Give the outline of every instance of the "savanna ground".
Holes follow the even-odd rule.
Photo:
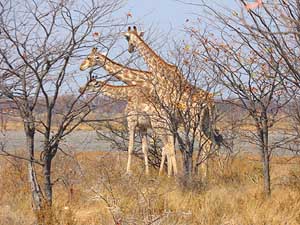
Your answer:
[[[51,224],[73,225],[78,224],[101,224],[105,225],[114,224],[202,224],[244,225],[257,224],[300,224],[300,158],[274,157],[271,165],[272,177],[272,196],[266,199],[262,193],[262,168],[257,156],[242,154],[231,158],[220,168],[217,160],[212,161],[208,179],[204,182],[197,177],[188,184],[184,184],[180,176],[176,178],[158,177],[155,169],[151,169],[151,175],[147,177],[144,176],[142,161],[134,159],[134,173],[130,176],[125,175],[126,161],[126,154],[117,152],[92,152],[84,151],[69,156],[62,154],[58,155],[53,167],[54,177],[54,204],[52,212],[54,216]],[[31,204],[30,188],[27,181],[27,168],[25,163],[18,160],[14,160],[1,157],[0,162],[0,224],[7,225],[32,224],[34,217],[32,213]]]

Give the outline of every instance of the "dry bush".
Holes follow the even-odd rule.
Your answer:
[[[30,187],[28,186],[27,169],[26,165],[22,160],[4,158],[0,158],[0,209],[0,224],[3,225],[12,224],[10,225],[28,224],[32,221],[33,217],[32,211],[30,205],[30,198],[31,200],[30,191]]]
[[[228,163],[227,161],[221,169],[218,165],[218,161],[213,161],[211,167],[210,165],[211,170],[209,179],[212,185],[224,186],[228,185],[235,186],[239,186],[254,183],[252,184],[256,184],[262,181],[262,165],[258,160],[246,159],[244,154],[244,156],[233,157],[228,159]]]
[[[273,193],[270,198],[265,198],[258,183],[262,181],[260,164],[256,157],[243,155],[230,160],[221,171],[217,165],[216,160],[211,163],[211,171],[207,183],[202,183],[197,177],[191,184],[192,188],[182,187],[180,180],[166,177],[157,177],[157,171],[153,168],[149,177],[144,176],[143,162],[137,159],[133,160],[133,174],[129,176],[125,174],[127,154],[115,152],[82,152],[70,156],[59,154],[53,169],[55,178],[54,191],[54,205],[51,211],[52,219],[48,224],[79,225],[87,224],[96,225],[101,224],[105,225],[110,224],[154,224],[158,225],[179,224],[225,224],[229,225],[242,224],[300,224],[300,181],[299,176],[300,166],[299,161],[293,161],[278,159],[273,159],[272,189]],[[13,164],[2,159],[0,174],[1,181],[0,186],[1,193],[0,202],[1,209],[0,218],[0,224],[31,224],[33,217],[31,212],[29,188],[27,184],[26,165],[18,161]]]
[[[178,180],[170,179],[164,177],[156,178],[156,171],[152,171],[152,177],[144,177],[142,162],[135,161],[135,173],[129,177],[124,175],[125,169],[126,155],[115,153],[102,153],[97,156],[89,157],[88,161],[81,159],[86,164],[85,169],[88,174],[95,174],[87,179],[90,183],[86,194],[90,197],[87,206],[84,211],[86,223],[97,224],[111,224],[119,222],[123,224],[166,224],[279,224],[283,223],[296,224],[299,219],[299,204],[292,199],[299,199],[299,192],[289,186],[283,188],[275,184],[273,188],[274,193],[271,198],[266,200],[258,183],[262,181],[260,164],[256,157],[250,158],[246,156],[237,157],[225,166],[224,170],[220,171],[217,166],[213,167],[216,161],[212,162],[212,169],[208,183],[204,184],[197,180],[193,182],[194,188],[184,189]],[[289,176],[289,170],[285,170],[281,177]],[[87,208],[91,209],[90,219],[87,218]],[[290,205],[288,210],[280,209],[286,204]],[[81,217],[79,209],[77,216]],[[276,178],[276,173],[272,177]],[[92,173],[88,170],[95,171]]]

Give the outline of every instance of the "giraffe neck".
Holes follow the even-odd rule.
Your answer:
[[[128,100],[134,93],[136,89],[136,86],[117,86],[108,84],[102,81],[97,81],[92,84],[89,84],[87,88],[87,91],[94,92],[100,92],[104,94],[106,96],[119,100]]]
[[[161,83],[162,81],[165,86],[167,83],[172,86],[174,85],[174,80],[177,84],[179,82],[186,85],[188,83],[184,77],[180,72],[176,66],[168,63],[165,61],[158,55],[145,43],[143,39],[136,35],[133,35],[133,42],[135,42],[136,47],[138,51],[146,63],[148,67],[150,72],[152,72],[154,81],[157,85],[157,83],[163,84]]]
[[[124,82],[129,85],[133,85],[146,86],[147,82],[151,77],[151,73],[147,71],[145,71],[129,68],[122,65],[110,59],[106,56],[100,53],[98,53],[99,59],[97,62],[99,65],[103,65],[103,68],[116,78]]]
[[[158,66],[166,68],[166,67],[173,68],[174,70],[174,66],[170,64],[169,64],[165,61],[148,46],[143,39],[136,35],[133,35],[133,43],[134,41],[137,48],[137,49],[145,61],[149,68],[149,71],[152,72],[156,72]]]

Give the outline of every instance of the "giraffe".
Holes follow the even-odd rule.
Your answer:
[[[149,72],[152,72],[153,78],[153,83],[158,91],[158,95],[166,105],[171,105],[175,102],[179,108],[187,108],[186,102],[192,97],[192,114],[198,106],[199,108],[199,101],[201,106],[209,110],[209,129],[202,129],[202,122],[200,122],[200,126],[199,135],[202,130],[204,134],[209,141],[208,147],[211,148],[213,143],[219,146],[219,141],[223,139],[216,133],[213,127],[211,127],[214,115],[214,103],[213,94],[193,86],[188,82],[175,65],[170,64],[166,62],[147,45],[142,38],[143,32],[138,33],[136,27],[134,26],[132,31],[130,26],[127,32],[123,33],[128,43],[128,52],[133,53],[136,48],[148,66]],[[211,149],[205,148],[203,149],[207,152]]]
[[[127,172],[130,173],[131,161],[134,142],[134,131],[137,124],[136,120],[132,119],[134,114],[136,116],[142,112],[150,117],[153,130],[163,143],[162,152],[162,158],[159,171],[159,175],[162,173],[165,160],[167,159],[168,169],[168,176],[171,176],[172,172],[176,175],[177,173],[177,165],[170,160],[169,148],[174,147],[169,144],[169,140],[165,128],[164,121],[159,118],[155,108],[148,104],[146,104],[147,100],[145,97],[146,90],[150,86],[144,81],[150,78],[149,72],[128,68],[121,65],[113,61],[101,53],[97,53],[97,49],[94,47],[88,57],[84,60],[80,66],[80,71],[97,65],[101,66],[111,74],[129,85],[127,86],[115,86],[106,84],[104,87],[101,82],[91,81],[88,86],[88,90],[93,90],[93,85],[95,86],[95,90],[101,86],[103,88],[104,94],[109,95],[114,98],[118,98],[118,96],[127,96],[124,100],[128,100],[128,104],[126,110],[129,117],[128,118],[129,131],[130,135],[128,149],[128,155]],[[149,127],[145,127],[145,133]],[[136,99],[138,101],[133,101],[132,99]],[[126,92],[128,94],[122,94]]]
[[[150,88],[151,87],[148,82],[151,77],[151,73],[147,71],[144,71],[126,67],[108,58],[106,53],[103,53],[97,52],[97,48],[93,47],[89,55],[83,61],[80,66],[80,70],[82,70],[82,71],[95,66],[97,65],[101,67],[102,67],[113,76],[122,81],[128,85],[138,85],[138,86]]]
[[[125,111],[127,115],[127,118],[129,134],[128,154],[127,173],[130,174],[131,172],[130,168],[131,166],[131,162],[134,145],[134,141],[135,131],[138,126],[142,139],[142,151],[144,155],[145,171],[146,175],[150,174],[149,173],[148,156],[147,129],[151,128],[151,122],[148,114],[146,114],[147,110],[147,107],[141,99],[143,98],[135,86],[115,86],[107,84],[106,82],[98,81],[93,78],[84,86],[78,90],[82,93],[86,91],[91,92],[102,92],[106,96],[113,98],[113,99],[124,100],[128,102]]]

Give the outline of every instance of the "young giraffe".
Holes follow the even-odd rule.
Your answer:
[[[203,125],[200,121],[199,135],[203,131],[210,144],[205,145],[210,148],[213,144],[219,145],[222,138],[211,125],[214,117],[214,102],[212,94],[199,88],[192,86],[181,73],[176,66],[167,63],[150,48],[142,39],[143,33],[138,33],[135,25],[133,30],[129,27],[127,32],[123,33],[128,43],[128,50],[131,54],[136,48],[148,66],[150,72],[152,72],[154,84],[160,99],[167,105],[177,104],[181,108],[188,107],[186,103],[192,100],[191,111],[195,116],[197,109],[200,106],[208,109],[209,115],[209,124],[205,126],[209,129],[203,129]],[[209,148],[205,148],[204,151],[208,152]]]
[[[97,65],[102,67],[112,75],[130,86],[130,88],[125,86],[115,86],[106,84],[104,88],[105,92],[108,88],[110,92],[116,92],[114,99],[118,97],[118,91],[124,92],[122,91],[134,90],[128,93],[128,99],[139,99],[135,103],[141,102],[141,104],[134,104],[134,101],[128,101],[128,105],[127,110],[132,109],[131,114],[137,115],[139,111],[148,114],[150,118],[153,130],[161,140],[163,143],[162,154],[162,158],[160,167],[159,172],[161,174],[163,170],[165,160],[167,157],[168,167],[168,176],[171,176],[172,172],[176,175],[177,173],[177,166],[173,164],[170,159],[169,148],[173,148],[173,145],[169,143],[174,141],[170,138],[171,134],[165,129],[167,125],[164,120],[161,119],[156,110],[151,103],[149,103],[149,89],[151,86],[147,83],[151,78],[151,73],[148,72],[125,67],[115,62],[110,59],[105,55],[97,52],[97,48],[93,48],[91,52],[88,56],[82,63],[80,66],[80,70],[84,70],[88,68],[93,67]],[[135,122],[130,122],[131,126],[129,127],[129,131],[132,131],[130,134],[128,153],[129,154],[128,159],[127,172],[129,172],[131,167],[131,158],[133,147],[133,142],[134,132],[132,137],[133,127],[136,126]],[[93,82],[91,82],[88,89],[92,90],[92,86]],[[135,108],[131,106],[136,105]],[[137,109],[138,106],[141,109]],[[135,109],[138,112],[134,112]],[[129,118],[128,121],[132,121]],[[148,96],[146,99],[145,96]],[[99,80],[99,84],[101,84]]]

